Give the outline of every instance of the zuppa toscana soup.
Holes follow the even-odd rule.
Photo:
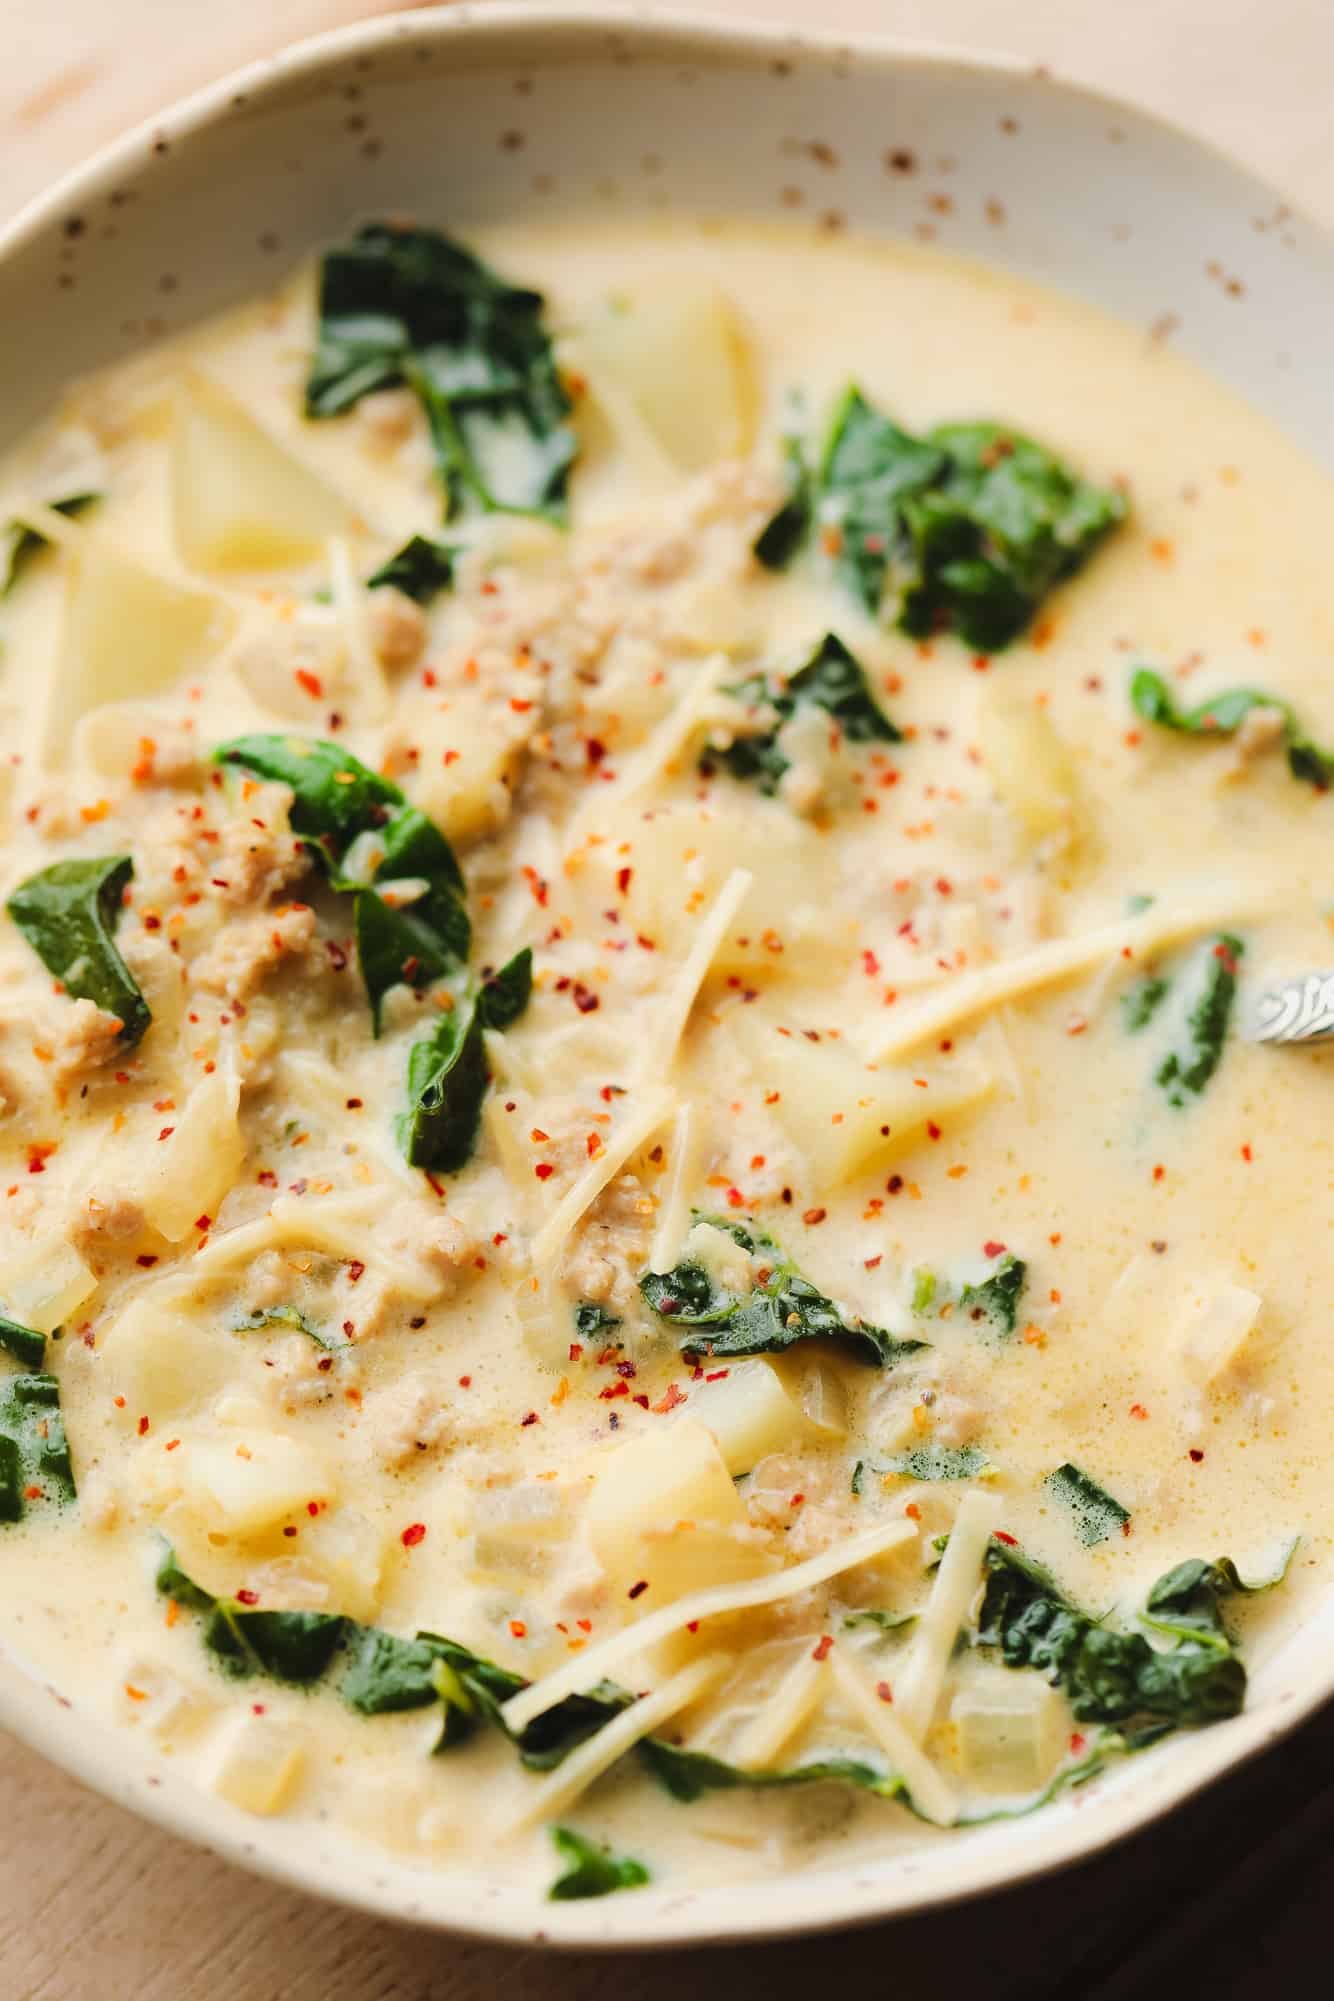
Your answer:
[[[924,251],[760,228],[642,221],[453,235],[372,224],[267,298],[85,383],[3,466],[3,928],[0,932],[0,1573],[7,1640],[155,1762],[168,1757],[239,1810],[329,1821],[442,1869],[474,1867],[569,1898],[835,1863],[1034,1808],[1163,1739],[1237,1714],[1251,1674],[1325,1583],[1333,1390],[1318,1261],[1294,1253],[1294,1221],[1329,1178],[1334,1081],[1320,1052],[1248,1040],[1258,990],[1329,958],[1327,484],[1294,448],[1158,344],[1005,275]]]

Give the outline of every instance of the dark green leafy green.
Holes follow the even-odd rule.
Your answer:
[[[1334,780],[1334,753],[1322,750],[1306,732],[1289,703],[1263,690],[1240,686],[1225,690],[1190,709],[1180,709],[1164,676],[1142,666],[1134,671],[1130,685],[1130,701],[1137,715],[1156,726],[1205,739],[1233,736],[1252,713],[1272,713],[1282,720],[1281,736],[1291,775],[1323,792]]]
[[[1130,1520],[1130,1513],[1127,1509],[1072,1462],[1065,1462],[1047,1476],[1043,1484],[1072,1513],[1077,1540],[1086,1547],[1096,1546],[1114,1534],[1124,1532]]]
[[[22,1518],[28,1503],[40,1498],[61,1502],[73,1501],[77,1492],[60,1406],[59,1388],[55,1377],[42,1373],[13,1374],[0,1385],[0,1522],[14,1522]]]
[[[269,1610],[245,1604],[240,1598],[217,1597],[195,1582],[180,1567],[170,1546],[164,1543],[155,1579],[159,1593],[204,1617],[203,1642],[225,1672],[241,1678],[260,1673],[285,1682],[305,1684],[319,1679],[327,1670],[353,1623],[341,1615],[301,1610]]]
[[[917,1615],[874,1608],[870,1608],[847,1615],[842,1622],[842,1630],[850,1631],[871,1627],[883,1635],[907,1630],[916,1623]]]
[[[885,1463],[884,1470],[918,1481],[958,1481],[979,1478],[993,1470],[985,1453],[972,1446],[955,1448],[933,1442],[921,1445],[891,1456]]]
[[[1211,1563],[1200,1559],[1189,1559],[1158,1579],[1148,1595],[1142,1623],[1179,1641],[1188,1641],[1226,1653],[1236,1645],[1227,1630],[1222,1615],[1222,1601],[1231,1596],[1257,1594],[1271,1589],[1284,1580],[1299,1538],[1289,1539],[1272,1574],[1252,1581],[1243,1580],[1232,1560],[1225,1557]]]
[[[622,1325],[621,1318],[612,1314],[602,1303],[586,1300],[576,1304],[573,1315],[576,1331],[581,1339],[590,1340],[601,1334],[608,1333]]]
[[[861,665],[837,636],[828,632],[805,665],[784,681],[758,673],[724,691],[777,721],[760,725],[754,733],[737,735],[727,749],[706,751],[701,761],[708,768],[720,762],[736,779],[755,779],[763,793],[772,796],[790,763],[779,745],[779,730],[803,707],[817,707],[832,717],[849,742],[900,742],[902,734],[875,703]]]
[[[1187,971],[1188,991],[1184,1019],[1170,1048],[1155,1071],[1155,1079],[1173,1106],[1182,1107],[1190,1097],[1202,1093],[1220,1063],[1236,993],[1238,966],[1245,948],[1240,940],[1229,934],[1221,934],[1199,950]]]
[[[1160,975],[1146,975],[1136,981],[1128,991],[1120,997],[1123,1022],[1127,1032],[1132,1034],[1139,1033],[1153,1018],[1170,990],[1170,980]]]
[[[1017,1325],[1019,1306],[1026,1280],[1027,1266],[1025,1261],[1009,1253],[1003,1255],[995,1270],[983,1282],[965,1284],[959,1295],[959,1308],[975,1320],[985,1316],[1002,1335],[1013,1334]]]
[[[429,1706],[443,1699],[439,1677],[441,1648],[430,1639],[407,1639],[370,1626],[357,1629],[349,1648],[350,1662],[340,1684],[340,1693],[349,1706],[366,1716],[401,1712]]]
[[[833,1339],[861,1361],[886,1368],[925,1344],[902,1340],[857,1319],[846,1320],[834,1303],[804,1278],[775,1241],[751,1221],[695,1212],[695,1220],[725,1232],[743,1249],[762,1259],[751,1292],[740,1296],[722,1288],[702,1265],[688,1258],[666,1273],[647,1272],[640,1280],[640,1291],[647,1305],[662,1318],[679,1327],[706,1331],[684,1337],[681,1348],[716,1358],[778,1353],[810,1338]]]
[[[756,539],[752,547],[755,557],[765,567],[776,570],[785,568],[798,552],[810,531],[815,501],[815,487],[802,440],[797,436],[789,436],[784,443],[785,498]]]
[[[548,1890],[548,1899],[559,1901],[593,1898],[646,1884],[650,1881],[649,1870],[634,1858],[613,1856],[610,1852],[568,1827],[552,1826],[549,1831],[560,1856],[569,1865]]]
[[[442,592],[452,587],[455,561],[460,546],[420,535],[414,535],[365,580],[367,589],[394,587],[423,607],[427,606]]]
[[[472,1152],[488,1080],[483,1031],[509,1027],[525,1009],[532,990],[532,953],[525,947],[473,994],[459,997],[453,1010],[442,1014],[433,1032],[414,1044],[409,1053],[406,1087],[407,1107],[398,1122],[399,1143],[410,1165],[449,1172],[461,1167]]]
[[[269,1326],[283,1326],[306,1335],[321,1348],[333,1352],[347,1344],[341,1341],[332,1341],[300,1311],[290,1304],[280,1304],[275,1306],[254,1308],[232,1324],[232,1331],[239,1333],[257,1331]]]
[[[1239,1713],[1244,1701],[1247,1672],[1232,1643],[1219,1645],[1219,1634],[1170,1625],[1172,1615],[1200,1615],[1203,1605],[1192,1596],[1201,1584],[1192,1565],[1179,1566],[1154,1585],[1147,1600],[1161,1631],[1174,1633],[1177,1643],[1170,1649],[1155,1649],[1140,1631],[1115,1631],[1102,1626],[1078,1609],[1044,1570],[1016,1548],[993,1538],[986,1556],[987,1579],[976,1637],[979,1645],[998,1648],[1007,1666],[1033,1669],[1064,1691],[1078,1720],[1144,1728],[1207,1724]],[[1232,1589],[1226,1566],[1204,1566],[1213,1571],[1206,1590],[1220,1597]]]
[[[524,1013],[531,997],[532,983],[532,950],[526,946],[496,972],[484,980],[478,999],[478,1006],[484,1028],[501,1031],[507,1028]]]
[[[568,420],[570,406],[542,320],[542,295],[509,284],[460,245],[431,229],[394,228],[377,222],[325,254],[320,272],[319,339],[306,389],[306,413],[315,419],[339,415],[371,391],[405,383],[415,392],[427,416],[448,518],[466,507],[563,515],[568,475],[578,447]]]
[[[48,537],[25,523],[11,519],[0,532],[0,599],[9,595],[33,556],[48,545]],[[98,492],[88,491],[53,500],[45,504],[57,513],[73,518],[102,497]]]
[[[133,876],[133,863],[128,855],[58,862],[28,878],[13,891],[6,906],[11,917],[42,962],[73,999],[87,999],[121,1022],[120,1043],[127,1050],[138,1043],[151,1022],[151,1013],[138,986],[115,945],[114,936],[126,888]]]
[[[45,1336],[38,1332],[10,1319],[0,1316],[0,1347],[11,1355],[28,1370],[40,1371],[44,1360],[46,1343]]]
[[[735,1766],[711,1754],[674,1746],[665,1740],[650,1737],[637,1746],[640,1762],[671,1796],[683,1803],[694,1803],[709,1792],[742,1788],[783,1789],[799,1785],[829,1782],[844,1783],[887,1799],[900,1799],[909,1804],[905,1783],[897,1775],[860,1760],[840,1757],[820,1759],[791,1768],[759,1770]]]
[[[872,616],[885,612],[913,637],[951,630],[968,646],[988,652],[1005,647],[1026,630],[1052,587],[1076,572],[1127,511],[1121,495],[1084,483],[1035,441],[996,423],[944,424],[921,440],[902,430],[851,386],[834,413],[816,477],[814,502],[802,514],[788,502],[765,531],[774,567],[792,559],[811,520],[821,521],[837,573]]]

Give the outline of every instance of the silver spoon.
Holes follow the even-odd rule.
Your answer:
[[[1262,991],[1255,1000],[1247,1038],[1258,1043],[1288,1044],[1318,1041],[1334,1037],[1334,970],[1300,975]]]

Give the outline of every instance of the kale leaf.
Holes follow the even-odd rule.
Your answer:
[[[1155,1650],[1141,1632],[1108,1630],[1078,1609],[1044,1570],[1016,1548],[992,1538],[986,1557],[986,1584],[976,1637],[979,1645],[998,1648],[1007,1667],[1034,1669],[1065,1692],[1077,1720],[1144,1727],[1206,1724],[1239,1713],[1247,1687],[1245,1667],[1230,1642],[1220,1646],[1218,1635],[1168,1623],[1173,1614],[1199,1615],[1202,1603],[1193,1596],[1203,1582],[1192,1565],[1182,1565],[1156,1582],[1147,1599],[1160,1630],[1175,1634],[1175,1647]],[[1205,1589],[1216,1597],[1231,1590],[1232,1565],[1202,1566],[1215,1573]]]
[[[73,1501],[77,1492],[61,1410],[57,1379],[45,1373],[28,1373],[10,1376],[0,1387],[0,1522],[16,1522],[24,1515],[26,1502],[40,1498],[62,1502]]]
[[[600,1333],[608,1333],[622,1325],[621,1318],[610,1313],[603,1304],[590,1300],[577,1302],[574,1308],[573,1315],[576,1332],[582,1340],[590,1340]]]
[[[459,552],[459,545],[446,543],[417,534],[413,536],[366,579],[366,589],[394,587],[421,606],[428,606],[438,594],[452,586],[455,560]]]
[[[40,1372],[45,1356],[46,1339],[42,1333],[0,1315],[0,1348],[6,1351],[27,1369]]]
[[[350,1664],[340,1684],[340,1694],[350,1707],[367,1716],[410,1711],[443,1700],[438,1668],[442,1657],[440,1646],[428,1638],[407,1639],[373,1627],[358,1628],[350,1647]]]
[[[701,761],[706,767],[721,762],[735,778],[758,780],[760,791],[772,796],[790,763],[779,746],[779,731],[803,707],[817,707],[832,717],[847,740],[857,742],[901,742],[901,732],[876,704],[861,666],[843,642],[832,632],[826,634],[807,662],[784,682],[759,673],[724,690],[750,707],[774,712],[778,719],[772,726],[737,736],[725,750],[706,749]]]
[[[48,536],[20,521],[11,519],[0,531],[0,599],[8,596],[33,556],[48,545]],[[88,490],[45,503],[56,513],[73,518],[102,497],[99,493]]]
[[[1323,751],[1306,732],[1290,705],[1267,691],[1241,686],[1222,691],[1187,711],[1179,707],[1164,676],[1142,666],[1133,673],[1129,689],[1132,707],[1141,718],[1162,728],[1207,739],[1233,736],[1251,713],[1272,712],[1282,719],[1282,739],[1291,775],[1323,792],[1334,780],[1334,753]]]
[[[232,1331],[237,1333],[257,1331],[271,1325],[283,1326],[306,1335],[322,1349],[333,1352],[348,1345],[345,1341],[331,1341],[295,1307],[289,1304],[281,1304],[270,1307],[256,1307],[232,1324]]]
[[[959,1448],[928,1442],[893,1455],[883,1462],[863,1462],[868,1470],[882,1475],[896,1474],[903,1478],[926,1482],[950,1482],[977,1479],[995,1470],[984,1452],[973,1446]],[[861,1491],[854,1477],[854,1492]]]
[[[59,861],[25,880],[10,895],[6,908],[24,937],[70,997],[87,999],[120,1022],[120,1044],[127,1050],[138,1044],[153,1018],[140,989],[116,947],[113,935],[123,904],[125,890],[133,876],[133,863],[128,856]]]
[[[779,1353],[808,1338],[832,1338],[863,1362],[886,1368],[926,1344],[901,1339],[859,1320],[846,1320],[836,1305],[803,1277],[778,1244],[753,1222],[695,1212],[694,1220],[725,1232],[743,1249],[762,1259],[752,1291],[738,1296],[717,1285],[702,1265],[688,1258],[666,1273],[646,1272],[639,1282],[646,1304],[660,1317],[684,1328],[708,1330],[701,1336],[688,1335],[681,1341],[682,1350],[706,1353],[711,1358]]]
[[[1047,1476],[1043,1484],[1073,1514],[1076,1538],[1086,1547],[1097,1546],[1115,1533],[1124,1532],[1131,1517],[1128,1510],[1072,1462],[1065,1462]]]
[[[1236,992],[1238,965],[1245,949],[1241,941],[1231,934],[1221,934],[1198,952],[1188,975],[1193,991],[1176,1045],[1164,1056],[1154,1076],[1172,1106],[1180,1107],[1203,1092],[1220,1063]]]
[[[950,424],[917,439],[874,408],[855,386],[848,389],[835,410],[816,476],[816,499],[802,517],[788,500],[761,537],[773,566],[791,559],[801,542],[803,522],[822,521],[836,572],[872,616],[887,612],[907,634],[921,638],[949,629],[975,650],[999,651],[1028,628],[1051,588],[1080,569],[1102,539],[1126,517],[1122,495],[1084,483],[1035,441],[994,423]]]
[[[1026,1280],[1027,1266],[1025,1261],[1007,1252],[990,1276],[976,1284],[965,1284],[959,1295],[959,1305],[973,1320],[986,1316],[999,1332],[1007,1336],[1013,1334],[1017,1325],[1019,1305]]]
[[[788,436],[784,446],[784,465],[786,492],[783,502],[753,542],[753,554],[762,565],[773,570],[782,570],[794,558],[810,531],[815,503],[815,485],[800,436]]]
[[[568,421],[570,406],[542,320],[542,295],[511,285],[459,244],[436,231],[374,223],[324,255],[319,288],[319,338],[306,389],[306,412],[312,418],[336,417],[371,391],[406,383],[424,406],[444,494],[446,519],[465,508],[543,513],[561,519],[577,441]]]
[[[571,1828],[553,1825],[549,1831],[560,1856],[569,1865],[548,1890],[548,1899],[560,1901],[598,1897],[624,1889],[642,1886],[650,1881],[649,1870],[637,1860],[627,1857],[617,1857]]]
[[[1122,1019],[1127,1033],[1136,1034],[1146,1027],[1153,1018],[1170,990],[1170,981],[1161,975],[1144,975],[1121,998]]]

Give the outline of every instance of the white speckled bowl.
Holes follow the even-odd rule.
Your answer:
[[[848,47],[789,33],[501,4],[413,14],[338,31],[214,86],[115,146],[35,203],[0,238],[0,446],[35,419],[68,377],[264,287],[287,264],[364,215],[407,210],[459,226],[532,208],[598,203],[808,216],[813,228],[850,227],[935,238],[1075,293],[1191,353],[1334,466],[1334,246],[1248,174],[1196,141],[1129,108],[994,58],[972,60],[867,41]],[[164,1760],[81,1714],[78,1688],[54,1691],[0,1651],[0,1716],[11,1729],[103,1793],[246,1866],[379,1913],[517,1942],[643,1946],[753,1937],[861,1921],[972,1894],[1076,1860],[1170,1808],[1232,1763],[1278,1738],[1334,1691],[1334,1601],[1256,1677],[1246,1715],[1133,1760],[1029,1820],[975,1830],[871,1866],[814,1871],[738,1889],[664,1890],[561,1906],[501,1889],[480,1867],[468,1881],[370,1852],[321,1827],[252,1819],[193,1788]]]

